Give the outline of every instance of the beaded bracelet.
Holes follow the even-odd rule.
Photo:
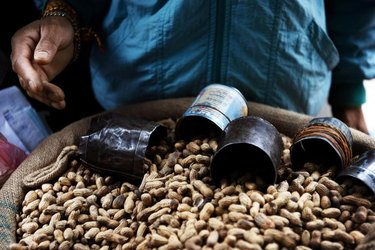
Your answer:
[[[79,56],[82,41],[86,42],[91,40],[94,37],[99,47],[101,48],[102,44],[100,39],[97,33],[91,28],[84,27],[80,27],[78,15],[77,13],[69,4],[62,0],[50,0],[47,4],[43,12],[42,17],[43,18],[54,16],[61,16],[67,18],[73,26],[74,34],[74,51],[73,62],[77,60]]]

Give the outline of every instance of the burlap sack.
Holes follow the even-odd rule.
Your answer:
[[[66,170],[68,160],[72,151],[66,146],[77,145],[81,136],[87,132],[92,117],[88,117],[71,124],[60,131],[51,135],[38,146],[8,179],[0,191],[0,239],[1,249],[6,249],[9,244],[16,241],[16,215],[19,211],[24,196],[28,188],[35,188],[62,175]],[[183,113],[191,104],[194,98],[180,98],[176,99],[161,100],[131,105],[113,111],[127,115],[155,121],[167,118],[179,118]],[[248,102],[250,115],[262,117],[270,122],[282,133],[288,136],[292,136],[309,121],[313,118],[312,117],[285,110],[251,102]],[[353,154],[359,154],[370,149],[375,149],[375,140],[365,134],[355,130],[351,129],[353,137]],[[367,242],[358,248],[362,249],[370,249],[373,236],[366,237]],[[57,161],[58,156],[61,158]]]

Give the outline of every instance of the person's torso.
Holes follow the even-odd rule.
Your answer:
[[[322,0],[298,1],[292,0],[208,1],[204,0],[184,1],[113,1],[103,27],[106,33],[105,48],[104,54],[94,49],[91,64],[93,76],[94,91],[100,103],[106,108],[114,108],[128,103],[165,98],[196,96],[203,87],[212,83],[221,83],[236,87],[249,101],[253,101],[311,114],[318,112],[328,94],[330,79],[330,71],[338,61],[337,51],[325,32],[324,4]]]

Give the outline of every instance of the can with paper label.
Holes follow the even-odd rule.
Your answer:
[[[234,87],[215,83],[216,84],[211,84],[202,89],[190,107],[185,112],[181,118],[177,122],[175,133],[177,139],[191,139],[200,136],[206,136],[211,137],[220,135],[229,122],[237,118],[249,115],[248,114],[248,108],[246,100],[239,90]]]

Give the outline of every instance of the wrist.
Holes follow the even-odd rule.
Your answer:
[[[74,49],[73,62],[77,60],[79,56],[81,48],[81,43],[90,41],[94,38],[98,46],[102,49],[102,44],[101,40],[96,32],[92,28],[88,27],[80,27],[79,17],[77,13],[73,7],[69,5],[66,1],[62,0],[50,0],[45,7],[44,12],[43,10],[42,18],[57,16],[64,17],[70,22],[73,28],[74,32]]]
[[[79,20],[78,16],[75,10],[68,4],[65,1],[61,0],[52,0],[47,3],[47,4],[42,14],[42,19],[48,17],[63,17],[67,19],[71,24],[73,28],[74,34],[74,49],[73,62],[77,60],[79,56],[81,44],[81,38]]]

